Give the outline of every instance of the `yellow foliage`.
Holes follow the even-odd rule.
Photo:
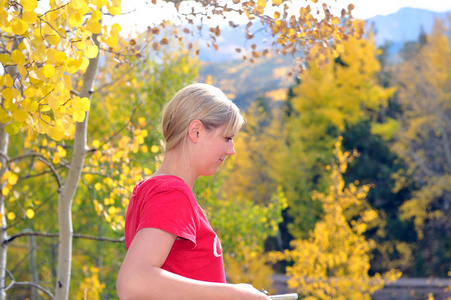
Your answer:
[[[449,210],[443,203],[443,199],[448,198],[451,192],[449,182],[451,182],[450,166],[451,160],[449,140],[449,134],[451,127],[449,122],[451,105],[448,89],[451,84],[451,40],[450,36],[451,24],[437,21],[432,32],[427,38],[427,43],[421,46],[418,51],[403,64],[399,73],[400,87],[399,100],[404,112],[402,121],[393,148],[407,165],[407,170],[398,172],[394,177],[397,191],[410,184],[418,185],[418,189],[412,193],[412,198],[404,203],[400,208],[401,218],[407,220],[413,220],[418,237],[422,239],[425,234],[425,225],[432,229],[441,227],[451,221]]]
[[[96,267],[91,266],[91,267],[84,266],[82,269],[85,277],[84,281],[80,284],[78,288],[74,294],[74,299],[93,299],[91,300],[101,299],[101,294],[105,288],[105,284],[101,283],[99,279],[99,269]]]
[[[31,88],[37,89],[38,92],[20,94],[15,90],[10,74],[3,75],[0,84],[0,89],[5,100],[3,105],[4,109],[11,112],[18,111],[12,118],[2,117],[0,121],[7,124],[6,129],[9,134],[16,134],[25,128],[27,133],[31,134],[35,132],[49,135],[56,140],[61,140],[66,137],[71,138],[74,122],[84,121],[84,112],[90,109],[85,104],[82,108],[74,109],[71,93],[72,87],[67,82],[67,74],[80,74],[86,70],[89,60],[98,55],[98,46],[93,44],[93,34],[101,34],[98,21],[102,18],[102,7],[109,6],[108,1],[69,1],[67,5],[61,5],[55,1],[50,1],[49,11],[40,14],[36,14],[37,6],[37,0],[21,0],[20,5],[23,9],[22,15],[12,8],[20,3],[12,2],[1,6],[10,5],[9,9],[1,11],[0,30],[22,36],[21,43],[14,48],[12,43],[4,44],[6,51],[0,55],[0,60],[4,65],[15,64],[20,76],[15,76],[16,84],[22,86],[26,91]],[[110,8],[111,13],[117,14],[120,9],[120,1]],[[120,27],[112,25],[111,34],[116,35],[120,31]]]
[[[451,220],[449,216],[444,215],[441,213],[437,214],[438,211],[432,209],[432,203],[438,198],[445,193],[451,193],[451,187],[449,183],[451,182],[451,175],[444,175],[436,178],[432,177],[427,184],[417,191],[413,192],[413,197],[409,200],[403,203],[400,209],[401,215],[401,219],[413,219],[417,234],[420,239],[424,238],[423,230],[426,220],[430,219],[434,219],[434,214],[439,219]]]
[[[248,247],[244,247],[242,253],[244,256],[244,260],[241,259],[237,260],[229,253],[224,254],[224,260],[228,281],[232,283],[248,283],[259,289],[265,289],[270,293],[274,292],[270,288],[272,285],[271,275],[273,274],[272,268],[267,263],[266,254],[259,250],[252,250]]]
[[[375,219],[378,214],[373,210],[362,211],[361,217],[349,222],[345,216],[345,211],[361,204],[361,200],[366,196],[367,190],[353,185],[345,186],[342,174],[346,169],[348,161],[352,158],[351,153],[340,151],[341,143],[337,141],[334,152],[338,163],[332,166],[330,177],[331,185],[327,193],[314,193],[313,198],[322,203],[324,216],[322,220],[317,223],[307,239],[297,239],[292,242],[293,251],[287,251],[282,255],[275,255],[275,259],[282,257],[293,262],[293,266],[287,267],[287,273],[290,277],[288,284],[290,288],[296,289],[302,294],[319,299],[371,299],[370,295],[384,286],[384,280],[391,281],[395,280],[401,276],[400,272],[396,270],[389,271],[382,277],[378,274],[372,277],[368,275],[370,264],[370,253],[376,244],[371,240],[366,240],[364,234],[367,227],[367,223]]]

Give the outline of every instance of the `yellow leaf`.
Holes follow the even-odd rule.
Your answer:
[[[59,51],[57,52],[56,52],[54,56],[55,62],[60,63],[65,61],[67,57],[67,54],[64,52]]]
[[[116,23],[112,25],[111,28],[110,34],[116,36],[122,31],[121,26],[117,23]]]
[[[38,107],[38,103],[35,101],[33,101],[28,98],[27,98],[23,100],[21,104],[24,109],[30,112],[34,112],[37,111]]]
[[[82,8],[83,6],[82,0],[72,0],[69,2],[71,7],[75,10],[78,10]]]
[[[90,107],[90,102],[88,98],[86,97],[81,98],[77,97],[74,97],[72,104],[75,107],[80,110],[84,111],[88,111]]]
[[[45,23],[43,27],[42,26],[42,32],[40,32],[39,31],[39,35],[40,37],[43,31],[43,33],[46,35],[52,36],[52,35],[56,34],[55,29],[55,24],[49,24]]]
[[[27,71],[25,67],[23,66],[25,65],[20,65],[22,64],[18,65],[17,64],[17,68],[19,73],[22,77],[25,77],[27,73]]]
[[[10,123],[5,126],[5,132],[9,134],[10,135],[14,135],[18,133],[22,127],[22,123],[20,122],[12,122],[14,123]]]
[[[141,117],[139,119],[138,117],[138,122],[141,127],[147,126],[146,125],[147,123],[145,118]]]
[[[19,50],[14,50],[11,54],[11,60],[16,64],[24,64],[25,60],[25,55]]]
[[[4,175],[7,175],[7,179],[9,184],[11,185],[15,185],[17,183],[18,179],[18,178],[17,174],[10,172],[8,172]]]
[[[3,89],[2,93],[2,97],[7,100],[11,100],[13,96],[12,91],[12,89],[10,88],[7,88]]]
[[[67,153],[67,152],[63,147],[59,146],[57,146],[58,153],[60,156],[61,157],[66,157]],[[60,130],[63,130],[61,127]]]
[[[26,33],[27,33],[29,27],[27,23],[21,19],[16,19],[12,24],[12,30],[14,34],[19,35],[23,35]]]
[[[12,221],[13,220],[17,217],[16,216],[14,212],[9,212],[7,215],[8,220]]]
[[[33,79],[38,80],[43,80],[45,79],[44,75],[42,71],[42,69],[38,69],[40,70],[33,70],[29,71],[29,77],[31,81]],[[34,84],[36,83],[32,81],[33,85]]]
[[[52,65],[47,64],[41,69],[43,69],[43,73],[45,77],[50,78],[48,77],[53,77],[55,74],[55,67]]]
[[[8,123],[6,122],[3,121],[9,118],[8,114],[4,109],[0,108],[0,122],[4,123]]]
[[[55,55],[57,51],[53,48],[48,48],[46,51],[47,59],[47,63],[53,63],[51,64],[55,63]]]
[[[31,209],[28,209],[27,208],[26,213],[27,218],[31,219],[35,216],[35,212]]]
[[[101,20],[102,16],[102,12],[99,10],[95,10],[97,11],[92,12],[91,16],[90,21],[92,21],[92,22]]]
[[[92,0],[93,4],[94,4],[98,7],[96,8],[100,8],[100,7],[108,5],[108,0]]]
[[[86,48],[86,44],[84,42],[81,41],[73,43],[74,46],[79,50],[84,50]]]
[[[113,180],[113,179],[109,177],[105,177],[103,180],[103,182],[109,186],[112,186]]]
[[[29,12],[34,11],[37,7],[37,0],[22,0],[21,3],[22,8],[23,6],[24,11]]]
[[[3,65],[7,65],[11,60],[10,61],[10,56],[6,54],[0,54],[0,61]]]
[[[5,26],[7,26],[8,20],[7,20],[9,15],[8,14],[6,9],[2,9],[1,11],[0,9],[0,25]],[[1,2],[0,3],[3,3],[0,5],[4,5],[5,1],[4,0]]]
[[[107,45],[112,48],[116,47],[118,43],[118,39],[115,37],[111,36],[109,37],[108,37],[107,41]]]
[[[24,110],[18,109],[12,113],[12,116],[15,121],[21,122],[25,122],[26,119],[28,115]]]
[[[144,168],[144,174],[149,176],[150,174],[151,176],[152,172],[150,169],[146,168]]]
[[[29,24],[32,24],[36,22],[37,20],[37,16],[36,12],[32,11],[28,12],[24,12],[22,16],[22,20],[23,20]]]
[[[87,68],[89,64],[89,60],[87,58],[83,57],[81,60],[81,64],[79,68],[81,71],[85,71]]]
[[[12,87],[14,84],[12,77],[8,74],[4,75],[2,79],[3,79],[3,85],[7,87]]]
[[[278,6],[282,4],[282,0],[272,0],[272,5],[274,6]]]
[[[83,21],[83,16],[77,12],[69,17],[69,22],[70,26],[75,27],[80,27],[82,25]]]
[[[100,145],[100,141],[98,140],[93,140],[92,142],[92,146],[97,149],[97,147],[98,149]]]
[[[85,118],[85,112],[81,110],[77,109],[75,109],[73,113],[73,118],[75,122],[83,122]]]
[[[51,34],[53,35],[48,35],[46,38],[46,39],[50,44],[55,46],[59,44],[61,40],[60,36],[57,34]]]
[[[2,190],[2,195],[6,197],[6,195],[7,197],[10,191],[10,189],[9,188],[5,186]]]
[[[86,182],[91,183],[93,179],[94,178],[92,174],[85,174],[84,177]]]
[[[101,25],[99,22],[90,20],[90,21],[87,22],[86,28],[93,33],[101,33],[102,26]]]
[[[121,6],[109,6],[108,4],[107,8],[108,12],[112,15],[114,16],[115,15],[119,15],[121,12]]]
[[[88,58],[93,58],[97,57],[99,51],[97,45],[92,45],[85,48],[84,55]]]
[[[63,77],[63,81],[65,89],[70,90],[74,89],[73,88],[71,80],[71,77],[67,75],[64,75]]]
[[[152,145],[151,148],[151,152],[153,153],[157,153],[159,151],[159,147],[155,145]]]
[[[54,10],[52,11],[48,11],[45,15],[44,17],[45,21],[50,22],[51,22],[55,21],[60,14],[59,14],[58,10]],[[41,0],[37,0],[39,1]]]
[[[49,107],[53,110],[57,110],[60,106],[58,101],[57,98],[52,95],[48,95],[50,96],[47,96],[47,100]]]
[[[94,185],[95,190],[99,191],[99,189],[100,191],[102,187],[101,182],[100,184],[99,182]]]
[[[65,134],[64,130],[62,130],[57,127],[52,127],[49,133],[50,137],[55,140],[58,141],[62,140],[64,138]],[[60,156],[57,152],[54,157],[54,161],[52,161],[56,164],[59,163],[60,159]],[[55,161],[55,158],[57,158],[57,161]]]
[[[66,73],[72,74],[76,73],[79,69],[80,65],[80,63],[79,61],[74,59],[75,58],[69,58],[64,61],[65,69],[68,72]]]
[[[24,92],[24,96],[28,97],[32,97],[36,96],[37,90],[37,89],[32,86],[28,87]]]

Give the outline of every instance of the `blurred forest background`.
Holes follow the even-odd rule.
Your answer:
[[[162,108],[176,91],[191,82],[206,82],[219,87],[243,109],[247,123],[235,138],[236,152],[217,175],[197,180],[195,193],[221,239],[228,278],[230,282],[248,282],[271,291],[273,274],[287,274],[289,288],[297,291],[303,299],[370,299],[374,292],[399,278],[450,278],[451,272],[451,19],[448,15],[419,10],[404,9],[396,14],[367,20],[363,38],[348,37],[338,55],[328,54],[328,64],[307,63],[299,78],[287,75],[293,72],[293,57],[270,51],[264,55],[253,52],[253,61],[243,60],[234,48],[245,40],[234,40],[233,29],[222,29],[218,50],[200,47],[199,54],[177,36],[184,29],[168,25],[141,33],[128,42],[127,49],[145,43],[149,35],[165,36],[160,44],[149,44],[127,62],[116,59],[100,59],[97,76],[90,106],[80,95],[70,114],[76,120],[83,123],[85,111],[89,110],[86,153],[80,181],[72,205],[73,244],[70,299],[116,299],[115,279],[124,255],[123,226],[128,199],[135,183],[155,172],[164,155],[159,122]],[[60,194],[76,148],[73,138],[74,128],[67,125],[68,135],[46,126],[52,121],[41,116],[41,101],[54,91],[39,82],[53,77],[56,70],[43,67],[42,74],[26,73],[32,83],[24,92],[25,97],[39,99],[35,107],[25,99],[21,105],[41,118],[32,122],[15,107],[13,88],[16,78],[5,71],[1,74],[2,102],[0,121],[9,137],[8,150],[2,149],[3,247],[7,254],[6,274],[3,286],[8,288],[8,299],[48,299],[57,277],[60,220],[57,213]],[[3,44],[2,65],[19,65],[24,59],[10,47],[23,50],[30,46],[10,40]],[[104,41],[113,55],[120,39],[114,26]],[[65,103],[55,104],[49,99],[46,105],[53,109],[55,121],[65,126],[64,112],[58,111]],[[86,78],[78,77],[71,81],[64,74],[61,84],[76,89],[82,88]],[[35,59],[59,61],[58,53],[37,51]],[[414,33],[395,35],[394,22],[401,22]],[[86,45],[79,45],[90,60],[94,57]],[[29,122],[38,129],[35,133],[21,125]],[[230,61],[224,50],[239,56]],[[402,17],[419,22],[399,21]],[[18,24],[12,31],[19,34]],[[427,299],[434,299],[432,292]]]

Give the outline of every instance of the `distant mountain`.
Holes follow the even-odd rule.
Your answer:
[[[202,62],[200,70],[200,81],[207,81],[210,75],[212,84],[221,88],[229,98],[233,100],[241,108],[245,108],[259,97],[265,97],[277,101],[281,101],[285,100],[287,92],[287,88],[295,82],[295,78],[287,76],[294,64],[293,60],[291,56],[273,55],[269,55],[266,57],[257,59],[254,63],[240,59],[224,62]]]
[[[391,42],[395,44],[402,43],[409,41],[413,41],[417,40],[421,32],[430,33],[431,34],[435,19],[441,19],[445,20],[447,16],[451,12],[435,12],[427,10],[414,8],[403,8],[395,13],[384,16],[376,16],[366,20],[366,29],[367,31],[371,29],[375,34],[375,41],[377,46],[380,46],[387,42]]]

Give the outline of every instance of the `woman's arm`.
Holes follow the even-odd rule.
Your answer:
[[[206,299],[210,300],[223,299],[250,299],[270,299],[265,295],[248,284],[237,284],[213,283],[189,279],[161,269],[177,237],[169,232],[154,228],[144,228],[139,231],[134,238],[127,252],[119,272],[116,285],[118,295],[121,300],[131,299],[135,300],[142,299],[188,299]]]

